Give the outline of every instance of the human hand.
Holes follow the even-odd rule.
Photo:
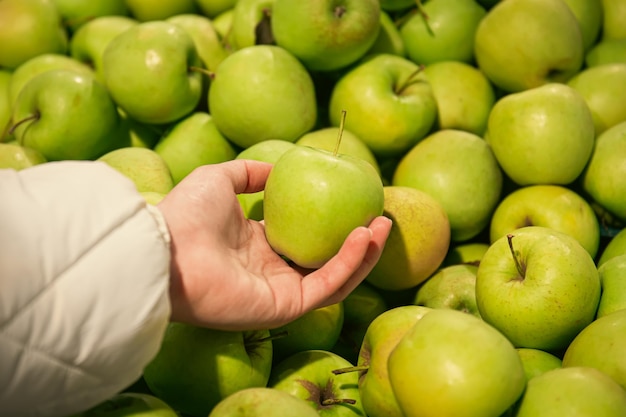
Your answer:
[[[232,160],[224,163],[200,167],[187,176],[158,205],[168,225],[172,239],[171,249],[170,298],[172,306],[172,320],[223,330],[249,330],[274,328],[287,323],[314,309],[340,302],[366,277],[380,257],[391,227],[391,220],[382,216],[378,217],[367,227],[357,227],[347,238],[337,255],[317,270],[306,270],[288,263],[272,249],[266,240],[263,223],[246,219],[235,194],[255,192],[263,189],[272,164],[247,160]]]

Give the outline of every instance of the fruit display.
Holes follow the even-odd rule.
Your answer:
[[[379,263],[344,301],[312,311],[278,328],[230,332],[170,322],[159,352],[134,384],[80,416],[247,417],[266,416],[425,417],[626,416],[626,0],[159,0],[0,0],[0,168],[21,170],[61,160],[92,160],[107,164],[131,179],[148,204],[156,204],[196,167],[240,158],[273,163],[264,191],[237,196],[244,216],[251,221],[263,221],[268,244],[287,261],[305,269],[317,269],[335,255],[349,232],[382,214],[394,221]]]

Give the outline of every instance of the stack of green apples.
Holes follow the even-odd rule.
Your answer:
[[[175,324],[168,328],[160,351],[139,381],[117,396],[81,415],[226,416],[438,416],[626,416],[626,133],[626,2],[622,0],[41,0],[1,0],[0,5],[0,168],[24,169],[59,160],[92,160],[106,163],[131,178],[149,204],[156,204],[197,166],[250,158],[274,164],[264,192],[238,196],[243,214],[252,221],[265,221],[267,241],[286,261],[314,270],[335,254],[349,231],[383,213],[394,221],[382,258],[362,284],[341,303],[315,310],[280,328],[251,332],[226,332]]]

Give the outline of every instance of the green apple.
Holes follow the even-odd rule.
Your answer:
[[[406,57],[406,49],[398,27],[388,12],[381,10],[380,15],[380,28],[376,39],[365,55],[365,57],[376,54],[383,53],[397,55],[402,57]]]
[[[404,11],[411,8],[415,6],[415,0],[380,0],[381,9],[390,12]]]
[[[591,111],[593,118],[596,136],[599,135],[607,129],[621,122],[626,121],[626,106],[622,97],[626,97],[626,63],[617,63],[596,66],[582,70],[568,81],[568,85],[580,93],[584,98]]]
[[[478,66],[495,85],[506,92],[517,92],[552,82],[564,82],[579,71],[583,63],[584,51],[582,32],[579,23],[566,2],[562,0],[508,0],[496,3],[479,23],[475,38],[475,56]]]
[[[482,320],[472,315],[451,309],[433,309],[416,322],[397,344],[389,356],[388,363],[389,377],[394,394],[406,417],[454,416],[459,417],[469,416],[499,417],[523,394],[526,382],[523,366],[520,358],[512,344],[504,335]]]
[[[603,249],[597,262],[598,267],[602,266],[604,263],[613,258],[622,255],[626,255],[626,228],[621,229],[611,238]]]
[[[426,280],[417,290],[414,300],[414,304],[441,310],[441,308],[458,310],[467,313],[480,317],[476,301],[476,284],[477,266],[468,264],[458,264],[441,268],[433,275]]]
[[[622,162],[626,156],[626,121],[613,126],[596,137],[593,153],[582,176],[582,182],[584,190],[591,198],[603,208],[622,220],[626,220],[626,201],[623,197],[626,193],[626,167]]]
[[[114,141],[122,147],[133,146],[147,148],[153,148],[162,136],[167,133],[167,125],[162,126],[146,124],[133,119],[128,114],[118,107],[118,113],[120,117],[120,122],[117,130],[114,134]]]
[[[198,11],[197,5],[195,0],[160,0],[156,3],[151,0],[124,0],[131,16],[142,22],[151,21],[157,21],[164,20],[170,17],[181,14],[197,13]]]
[[[443,61],[430,64],[424,70],[426,77],[431,86],[437,103],[438,111],[437,125],[438,129],[455,129],[462,130],[482,136],[486,129],[489,114],[496,100],[495,92],[493,86],[484,74],[474,66],[463,62],[455,61]]]
[[[123,32],[110,41],[104,52],[102,60],[105,83],[116,103],[133,118],[141,122],[153,124],[166,124],[177,120],[191,113],[200,101],[202,89],[202,74],[192,69],[201,65],[193,40],[184,29],[175,24],[164,21],[156,21],[137,24]]]
[[[346,154],[358,157],[368,162],[375,168],[377,172],[381,172],[377,160],[370,148],[357,135],[345,129],[341,131],[341,139],[339,147],[337,151],[341,154]],[[317,129],[304,134],[295,143],[299,145],[313,147],[330,151],[334,151],[340,131],[339,127],[330,126]]]
[[[526,226],[496,240],[484,255],[478,268],[476,286],[476,300],[482,318],[505,334],[516,347],[536,348],[552,352],[565,348],[583,328],[594,320],[600,297],[601,286],[596,266],[590,255],[576,239],[564,233],[543,226]]]
[[[268,382],[272,366],[272,343],[267,330],[253,331],[221,331],[178,323],[169,323],[160,350],[144,370],[144,378],[151,392],[169,404],[178,411],[195,417],[206,416],[221,400],[240,390],[253,387],[265,387]]]
[[[318,412],[321,417],[365,417],[358,387],[358,374],[353,372],[344,373],[335,375],[332,371],[349,367],[353,365],[342,357],[334,353],[323,350],[308,350],[296,353],[278,363],[273,366],[268,386],[288,393],[298,398],[306,400],[312,408]]]
[[[273,164],[288,150],[295,146],[293,142],[277,139],[268,139],[257,143],[239,152],[235,159],[249,159],[272,163]],[[264,191],[260,191],[255,193],[238,194],[237,197],[244,212],[246,218],[260,221],[264,219],[263,208]]]
[[[209,108],[218,129],[231,141],[242,148],[246,148],[258,142],[269,139],[280,139],[293,142],[314,127],[317,117],[317,106],[314,86],[310,74],[294,56],[280,47],[267,45],[256,45],[236,51],[223,60],[216,72],[209,91]]]
[[[622,39],[626,38],[626,28],[623,23],[626,16],[626,5],[624,2],[617,0],[601,0],[603,11],[602,34],[602,40],[615,39]]]
[[[38,75],[24,86],[15,103],[12,118],[12,130],[19,144],[40,151],[47,160],[94,159],[113,149],[115,144],[110,140],[110,136],[120,121],[115,104],[108,93],[107,89],[92,76],[85,76],[77,72],[68,70],[50,70]]]
[[[325,0],[312,2],[297,0],[275,0],[272,10],[271,23],[271,30],[277,45],[286,49],[303,62],[306,68],[313,71],[328,71],[344,68],[360,59],[369,50],[376,40],[380,29],[380,5],[378,0]]]
[[[562,360],[554,354],[539,349],[529,348],[516,348],[517,351],[522,361],[527,381],[534,377],[553,369],[557,369],[562,367]]]
[[[342,302],[312,310],[296,319],[284,325],[270,330],[271,335],[276,337],[273,341],[274,364],[298,352],[315,349],[324,350],[331,350],[338,340],[344,323],[344,307]]]
[[[234,47],[232,39],[232,23],[234,15],[234,9],[231,8],[219,14],[212,19],[212,23],[215,29],[220,37],[221,41],[225,48],[228,53],[230,53],[233,51]]]
[[[32,166],[47,162],[47,159],[39,151],[19,145],[15,143],[0,143],[0,169],[11,168],[11,169],[20,170],[28,168]]]
[[[103,402],[81,413],[71,416],[74,417],[127,417],[131,416],[136,417],[179,417],[178,413],[169,405],[164,401],[153,394],[129,392],[125,392],[117,394]]]
[[[12,77],[14,72],[0,69],[0,142],[6,141],[8,138],[8,132],[12,109],[12,105],[10,99],[10,86]]]
[[[442,266],[448,266],[462,264],[478,265],[482,257],[489,247],[489,243],[483,242],[463,242],[451,244],[445,259],[442,263]]]
[[[203,14],[212,19],[228,11],[233,9],[238,2],[238,0],[196,0],[197,6]]]
[[[288,393],[277,389],[266,387],[253,387],[237,391],[220,401],[211,411],[208,417],[283,417],[291,415],[301,417],[319,417],[319,413],[304,400]]]
[[[415,287],[426,280],[438,269],[446,255],[450,244],[450,223],[443,207],[436,198],[425,192],[412,187],[388,185],[384,187],[384,214],[394,222],[380,258],[366,278],[367,282],[378,288],[396,291]]]
[[[38,55],[46,53],[64,54],[67,50],[69,37],[61,23],[61,17],[54,3],[48,0],[1,0],[0,5],[0,50],[0,67],[12,70],[28,60]]]
[[[575,238],[588,251],[592,258],[596,256],[600,242],[600,228],[597,217],[592,207],[581,195],[569,188],[557,185],[531,185],[514,190],[500,201],[491,218],[490,231],[490,241],[494,242],[498,239],[521,227],[534,225],[548,227],[567,234]]]
[[[405,417],[402,412],[393,392],[389,378],[388,363],[389,355],[401,339],[412,327],[415,323],[432,309],[414,305],[405,305],[389,309],[375,318],[368,327],[361,346],[357,363],[358,367],[366,368],[359,374],[359,390],[365,413],[369,417]]]
[[[600,35],[603,22],[603,9],[602,0],[564,0],[567,4],[579,23],[581,30],[584,51],[588,51],[596,43]]]
[[[599,41],[590,48],[585,57],[585,62],[587,67],[592,67],[600,65],[618,63],[626,63],[626,38],[619,39],[610,39]]]
[[[126,0],[52,0],[62,18],[63,23],[73,35],[80,27],[93,19],[103,16],[127,16],[129,12],[126,4]]]
[[[563,356],[563,367],[589,366],[598,369],[612,378],[626,390],[626,358],[623,354],[623,349],[626,344],[626,309],[622,309],[596,319],[582,330],[568,346]]]
[[[399,156],[403,154],[427,135],[435,123],[437,115],[437,104],[431,87],[418,65],[405,58],[390,54],[379,54],[361,63],[343,75],[332,88],[329,106],[330,124],[339,127],[342,109],[347,112],[345,127],[363,140],[377,157]]]
[[[583,96],[572,87],[559,83],[551,83],[516,93],[508,94],[496,102],[489,116],[486,137],[486,141],[491,147],[503,171],[518,185],[545,184],[570,184],[581,174],[592,153],[595,135],[592,113]],[[520,0],[512,0],[513,4]]]
[[[419,12],[415,13],[404,22],[400,28],[400,32],[407,51],[407,56],[413,61],[419,64],[429,65],[441,61],[456,61],[470,64],[474,62],[474,38],[479,23],[486,16],[486,10],[474,0],[430,0],[423,5]]]
[[[203,112],[195,112],[175,123],[169,131],[159,140],[153,149],[166,161],[175,184],[179,182],[196,168],[203,165],[214,164],[231,160],[237,156],[237,152],[233,145],[223,136],[217,128],[210,114]]]
[[[232,21],[230,38],[231,46],[236,50],[255,45],[270,44],[275,44],[272,36],[270,19],[273,15],[273,6],[276,0],[238,0],[232,9]]]
[[[626,391],[605,374],[595,369],[587,367],[574,367],[570,368],[559,368],[551,370],[533,378],[528,383],[525,392],[516,410],[515,417],[554,417],[569,416],[618,417],[626,415]]]
[[[597,268],[600,279],[602,291],[596,317],[598,318],[622,309],[626,309],[626,254],[611,258]]]
[[[69,48],[71,57],[93,68],[99,79],[104,83],[103,64],[103,60],[104,52],[111,40],[131,27],[137,25],[138,21],[127,16],[99,16],[85,23],[79,28],[74,33],[70,39]]]
[[[466,241],[476,236],[488,225],[492,213],[499,201],[502,188],[503,178],[500,168],[489,145],[479,136],[465,131],[450,129],[438,130],[421,141],[405,154],[397,166],[392,179],[392,184],[413,187],[431,195],[442,205],[449,219],[451,230],[451,239],[455,242]]]
[[[124,147],[109,152],[99,157],[98,160],[106,163],[120,172],[132,180],[139,192],[146,192],[150,191],[163,194],[167,194],[174,186],[174,182],[170,171],[166,162],[158,153],[151,149],[139,147]]]
[[[319,268],[336,254],[350,232],[359,226],[366,226],[376,217],[383,213],[384,195],[382,180],[371,164],[360,158],[305,146],[297,145],[282,155],[274,165],[265,185],[264,204],[265,233],[269,243],[275,251],[302,267],[309,268]]]

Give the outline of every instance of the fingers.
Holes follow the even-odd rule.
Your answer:
[[[265,162],[250,160],[234,160],[223,163],[223,167],[226,173],[231,180],[236,194],[245,193],[251,193],[260,191],[264,189],[267,178],[272,168],[272,164]]]

